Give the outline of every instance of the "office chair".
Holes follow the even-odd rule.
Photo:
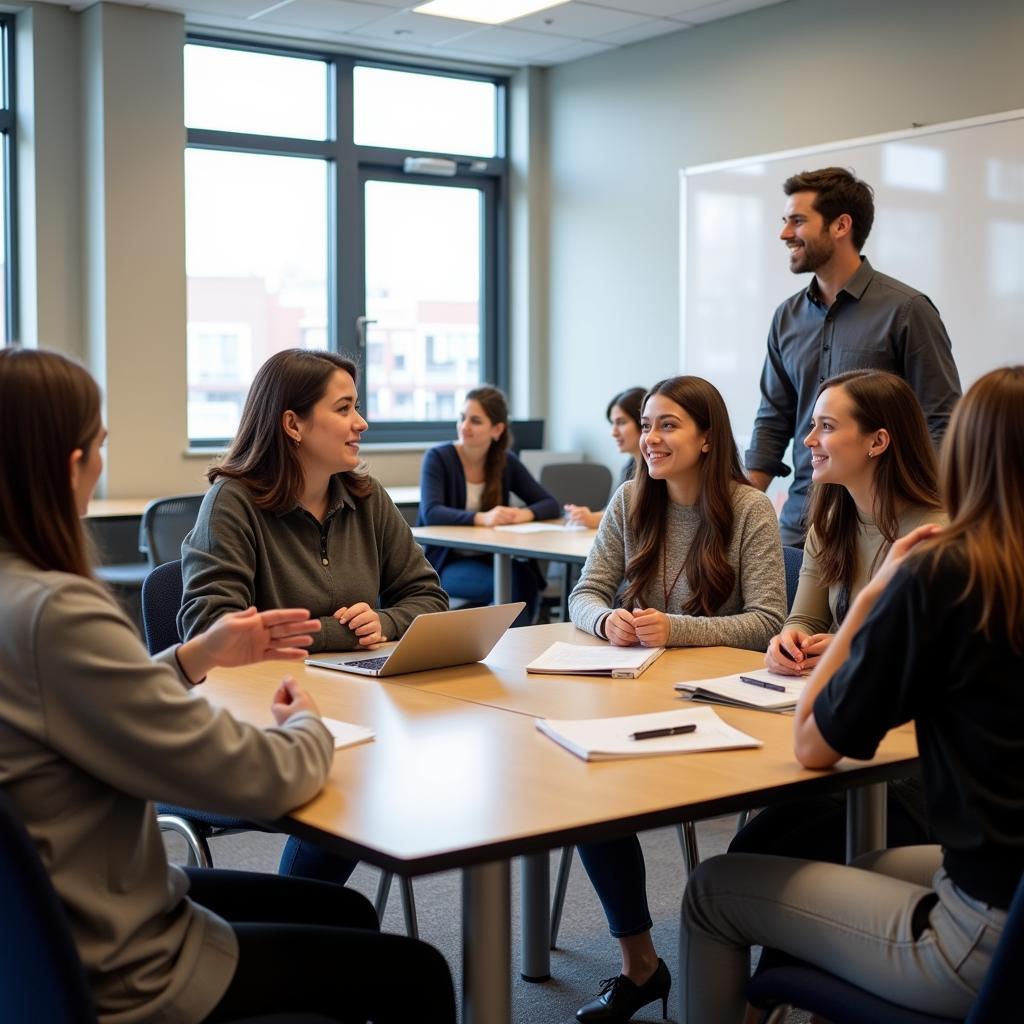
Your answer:
[[[150,569],[181,557],[181,544],[185,537],[194,527],[204,495],[199,493],[158,498],[148,503],[143,512],[139,535],[139,549],[146,554]]]
[[[568,462],[547,464],[541,467],[539,481],[555,498],[561,507],[567,504],[583,505],[595,510],[603,509],[607,504],[612,488],[612,476],[607,467],[599,463]],[[568,621],[568,597],[574,584],[578,568],[561,562],[550,574],[551,589],[542,596],[542,602],[545,608],[559,607],[561,621]]]
[[[142,590],[142,613],[147,649],[153,655],[180,642],[176,619],[182,601],[183,585],[181,562],[177,560],[157,566],[145,579]],[[161,830],[177,834],[186,844],[189,864],[204,867],[212,867],[213,861],[208,841],[216,837],[250,831],[268,831],[258,824],[242,819],[171,805],[157,804],[158,824]],[[419,936],[411,879],[402,876],[400,882],[406,931],[413,939]],[[391,872],[382,872],[375,901],[378,918],[383,918],[393,878]]]
[[[52,1024],[98,1024],[92,999],[63,908],[30,837],[9,799],[0,789],[0,889],[4,894],[4,905],[0,920],[0,1019],[7,1024],[34,1024],[40,1020]],[[235,1024],[334,1024],[331,1018],[309,1014],[277,1014],[235,1022]]]
[[[765,1012],[764,1023],[778,1018],[774,1016],[780,1007],[793,1006],[825,1018],[833,1024],[1001,1024],[1021,1017],[1019,980],[1024,969],[1024,877],[1017,887],[1002,934],[986,977],[966,1018],[941,1017],[901,1007],[818,968],[799,961],[791,961],[756,972],[748,986],[747,995],[749,1003]]]

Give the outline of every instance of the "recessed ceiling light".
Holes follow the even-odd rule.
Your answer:
[[[431,0],[414,8],[414,12],[487,24],[499,24],[568,2],[568,0]]]

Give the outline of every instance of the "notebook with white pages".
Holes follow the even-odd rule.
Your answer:
[[[376,737],[374,731],[370,728],[322,716],[321,720],[330,732],[334,740],[334,749],[338,750],[372,740]]]
[[[538,657],[526,665],[526,672],[531,673],[567,675],[602,675],[617,678],[636,678],[664,653],[664,648],[628,647],[618,647],[610,644],[592,645],[573,644],[559,641],[551,645]]]
[[[767,669],[754,669],[741,673],[721,677],[675,683],[675,689],[689,694],[692,700],[738,707],[780,712],[794,709],[807,683],[807,676],[796,677],[773,672]]]
[[[672,754],[759,747],[763,745],[761,741],[728,725],[710,708],[673,710],[621,717],[574,720],[537,719],[536,724],[538,729],[581,759],[593,761]],[[677,734],[634,739],[634,734],[674,730],[693,725],[695,729]]]

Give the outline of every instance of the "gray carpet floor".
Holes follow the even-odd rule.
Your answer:
[[[513,864],[513,1019],[516,1024],[570,1024],[577,1007],[597,994],[600,979],[618,973],[617,945],[609,936],[602,910],[578,859],[574,858],[557,950],[552,953],[552,979],[539,985],[520,980],[518,966],[518,866]],[[648,892],[653,921],[655,943],[677,982],[677,943],[679,904],[686,876],[675,829],[664,829],[642,835],[648,874]],[[460,875],[455,871],[415,878],[414,886],[420,937],[438,948],[449,961],[457,991],[461,981]],[[285,838],[256,832],[215,839],[211,846],[216,867],[274,872]],[[735,816],[702,822],[697,826],[701,857],[724,851],[735,829]],[[385,931],[404,933],[401,900],[397,883],[393,888],[382,924]],[[361,864],[349,884],[373,900],[379,875],[376,868]],[[633,1019],[640,1022],[660,1021],[660,1004],[652,1004]],[[173,835],[166,840],[171,858],[182,861],[185,851]],[[807,1021],[805,1014],[790,1013],[789,1024]],[[551,878],[556,878],[558,851],[552,853]],[[675,1015],[674,998],[669,1003],[670,1018]]]

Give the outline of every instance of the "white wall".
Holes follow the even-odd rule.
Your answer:
[[[686,166],[1023,107],[1024,4],[990,0],[794,0],[549,70],[551,215],[549,359],[551,443],[563,448],[580,448],[615,465],[602,414],[607,397],[626,386],[647,384],[678,371],[679,334],[678,273],[678,171]],[[755,389],[759,366],[750,368]]]

